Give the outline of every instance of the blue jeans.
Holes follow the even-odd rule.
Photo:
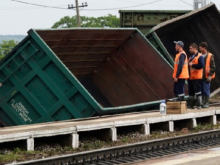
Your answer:
[[[209,96],[210,94],[210,83],[206,81],[203,81],[202,84],[202,96]]]

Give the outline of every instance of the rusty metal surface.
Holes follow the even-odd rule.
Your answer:
[[[144,34],[146,34],[150,29],[158,24],[179,16],[187,13],[191,11],[189,10],[119,10],[120,16],[120,27],[136,27]]]
[[[215,63],[217,68],[216,73],[216,78],[212,81],[211,88],[211,92],[220,87],[219,86],[220,82],[220,69],[218,64],[220,63],[220,49],[219,45],[220,41],[219,34],[220,36],[220,15],[218,10],[214,4],[211,4],[198,10],[196,10],[185,15],[181,16],[160,24],[153,28],[150,33],[156,33],[158,37],[161,41],[168,52],[174,58],[176,53],[174,47],[173,41],[182,40],[185,44],[184,48],[189,56],[189,52],[188,49],[190,44],[194,42],[198,44],[203,41],[207,42],[209,46],[208,50],[214,54],[215,58]]]
[[[173,69],[149,43],[140,32],[134,29],[119,29],[71,29],[62,31],[50,30],[36,31],[40,36],[61,60],[78,79],[81,83],[90,93],[103,107],[122,106],[170,98],[173,96],[172,87],[173,89],[173,81],[171,77]]]
[[[37,32],[40,36],[54,52],[62,61],[76,77],[83,77],[87,76],[93,72],[93,70],[103,62],[107,56],[118,48],[120,44],[134,32],[134,30],[126,31],[116,30],[112,31],[104,30],[99,30],[100,32],[98,33],[93,30],[57,30],[59,31],[53,30],[38,30]]]

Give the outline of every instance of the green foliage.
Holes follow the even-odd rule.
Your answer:
[[[19,43],[13,40],[5,41],[3,40],[2,42],[4,43],[0,44],[0,60],[6,56],[6,55]]]
[[[6,41],[13,40],[18,41],[19,42],[23,40],[26,36],[27,35],[0,35],[0,45],[4,39]]]
[[[127,143],[131,140],[127,137],[125,137],[121,139],[122,142]]]
[[[23,151],[19,148],[18,147],[14,148],[14,151],[12,151],[16,154],[22,153],[20,152]]]
[[[10,153],[8,154],[3,154],[5,155],[0,154],[0,162],[2,163],[7,162],[11,162],[19,158],[19,155]]]
[[[204,125],[203,127],[203,125],[199,123],[194,129],[197,131],[199,131],[203,130]]]
[[[212,130],[213,128],[213,124],[208,124],[202,125],[201,123],[197,123],[199,124],[194,128],[194,130],[199,131],[203,131]]]
[[[119,27],[119,18],[118,18],[114,15],[109,14],[108,16],[104,16],[95,18],[96,17],[91,17],[81,16],[81,27],[110,27],[114,28]],[[72,17],[66,16],[62,18],[51,27],[54,28],[66,28],[77,27],[77,17],[75,16]]]
[[[0,55],[0,61],[6,56],[4,55]]]

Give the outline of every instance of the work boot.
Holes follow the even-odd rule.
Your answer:
[[[187,109],[194,109],[194,106],[195,96],[189,96],[187,103]]]
[[[202,96],[197,96],[196,101],[197,109],[201,109],[202,105]]]
[[[209,108],[209,96],[204,96],[204,103],[202,107],[203,108]]]
[[[202,107],[205,103],[205,101],[204,103],[205,99],[203,95],[202,98]]]

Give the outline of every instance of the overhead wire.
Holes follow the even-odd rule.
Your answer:
[[[52,8],[57,9],[63,9],[68,10],[68,8],[63,8],[55,6],[50,6],[38,4],[26,2],[17,0],[11,0],[13,1],[25,4],[30,5],[32,5],[42,7]]]
[[[39,9],[43,9],[41,8],[0,8],[0,12],[2,10],[28,10]]]
[[[101,10],[115,10],[128,8],[135,7],[143,6],[148,4],[152,4],[163,0],[156,0],[151,2],[150,2],[137,5],[123,7],[111,8],[94,9],[84,9],[84,11],[88,11]],[[18,0],[11,0],[13,1],[29,5],[39,6],[40,7],[44,7],[58,9],[63,9],[68,10],[68,8],[63,8],[54,6],[50,6],[38,4],[26,2]]]
[[[156,0],[151,2],[150,2],[137,5],[124,7],[111,8],[97,9],[85,9],[86,11],[99,10],[115,10],[129,8],[143,6],[148,4],[152,4],[163,0]]]
[[[99,7],[101,8],[93,9],[86,9],[84,8],[80,10],[87,11],[95,11],[93,12],[97,11],[112,10],[124,9],[128,8],[132,8],[146,5],[156,3],[160,1],[164,1],[162,0],[155,0],[155,1],[144,3],[136,5],[123,7],[111,8],[102,8],[101,6],[91,3],[91,4],[95,6]],[[12,0],[12,1],[25,4],[30,5],[36,6],[40,7],[49,8],[59,9],[68,10],[68,8],[65,8],[57,6],[51,6],[39,4],[26,2],[24,1],[16,0]],[[179,0],[182,2],[188,5],[192,6],[192,5],[183,0]],[[122,1],[133,2],[134,4],[134,1],[124,0],[119,0]],[[0,10],[15,10],[13,9],[1,9],[0,7]],[[34,9],[41,9],[39,8],[31,8]],[[19,10],[24,10],[20,8],[21,9],[16,9]],[[64,6],[63,4],[62,6]],[[74,8],[73,10],[75,10]]]
[[[83,12],[93,12],[97,13],[108,14],[107,12],[109,11],[104,12],[106,11],[93,11],[95,10],[92,11],[88,10],[90,11],[85,10],[87,11],[83,10]],[[98,7],[102,7],[101,8],[104,6],[97,5],[89,2],[89,6],[90,5]]]
[[[193,6],[193,5],[183,0],[179,0],[182,2],[191,6]]]
[[[118,1],[122,1],[126,2],[140,4],[138,3],[133,1],[123,0],[116,0]]]

